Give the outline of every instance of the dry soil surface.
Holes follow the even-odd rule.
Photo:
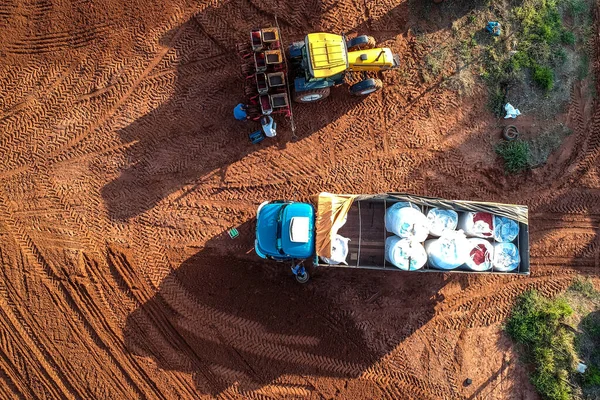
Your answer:
[[[545,166],[521,176],[506,177],[492,150],[500,134],[499,122],[488,116],[483,89],[462,100],[438,82],[423,83],[417,70],[426,52],[409,29],[416,17],[407,1],[301,0],[160,1],[154,0],[7,0],[0,3],[0,398],[276,398],[280,397],[370,399],[528,398],[534,394],[500,327],[516,295],[531,286],[548,295],[564,290],[576,274],[598,274],[600,259],[600,108],[574,91],[566,120],[574,133]],[[253,252],[253,220],[258,203],[274,199],[304,200],[320,191],[363,193],[398,191],[448,198],[520,203],[530,206],[531,277],[383,273],[323,269],[307,286],[296,285],[282,265],[259,262]],[[271,25],[275,13],[288,43],[314,30],[369,33],[401,55],[402,69],[384,75],[385,89],[365,99],[351,98],[343,87],[320,105],[296,105],[297,142],[282,128],[278,138],[253,147],[245,135],[254,128],[232,120],[232,109],[243,97],[235,44],[246,39],[252,27]],[[432,28],[445,35],[455,16],[440,13],[432,6]],[[238,226],[240,237],[232,241],[224,232]],[[594,54],[593,71],[599,72],[598,54]],[[597,31],[590,49],[599,49]]]

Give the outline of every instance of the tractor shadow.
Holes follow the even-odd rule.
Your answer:
[[[282,271],[289,269],[287,264],[260,262],[256,256],[240,257],[247,248],[252,249],[253,220],[239,226],[240,236],[233,240],[225,234],[209,241],[203,249],[186,260],[162,281],[155,295],[138,306],[127,318],[124,333],[126,347],[132,354],[153,359],[161,369],[191,373],[198,392],[214,396],[237,389],[243,396],[268,386],[306,396],[317,390],[308,379],[302,378],[300,383],[290,383],[289,376],[315,376],[347,379],[356,378],[432,318],[435,305],[443,298],[437,293],[446,283],[442,274],[430,274],[425,281],[421,274],[337,270],[319,274],[306,285],[297,284],[291,275]],[[371,321],[376,339],[369,340],[353,318],[359,315],[362,320]],[[346,302],[350,288],[354,294]]]
[[[244,14],[245,8],[235,8],[236,1],[219,8],[209,8],[195,15],[183,24],[164,35],[160,41],[160,47],[170,49],[155,71],[151,71],[148,83],[157,94],[168,90],[168,77],[173,77],[174,83],[170,83],[172,94],[169,99],[118,132],[123,163],[120,175],[100,190],[110,218],[116,221],[126,221],[150,210],[167,197],[189,185],[197,188],[207,181],[222,180],[229,166],[256,151],[283,152],[293,139],[302,140],[339,118],[361,103],[363,99],[350,96],[343,87],[334,89],[332,95],[318,104],[292,104],[296,126],[296,138],[292,136],[290,123],[281,116],[275,116],[278,126],[277,138],[267,138],[258,145],[253,145],[247,135],[261,128],[256,121],[239,122],[233,118],[233,110],[237,103],[244,102],[244,82],[240,70],[240,61],[234,44],[247,40],[249,30],[257,25],[268,26],[274,22],[265,16],[257,21]],[[212,26],[212,21],[226,21],[228,16],[237,21],[225,29]],[[140,103],[157,101],[151,92],[140,99]],[[325,108],[328,113],[318,115]]]
[[[483,0],[447,0],[437,4],[432,0],[407,0],[392,8],[385,2],[366,2],[368,19],[346,31],[350,33],[373,35],[379,44],[394,39],[401,34],[407,34],[409,30],[414,34],[431,33],[445,29],[452,28],[453,23],[474,11],[486,7],[487,1]]]

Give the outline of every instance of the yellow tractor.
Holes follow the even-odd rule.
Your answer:
[[[289,49],[289,55],[293,84],[293,96],[294,101],[305,103],[314,102],[324,99],[330,94],[330,87],[344,83],[346,73],[359,72],[362,77],[361,81],[350,86],[350,93],[359,96],[365,96],[382,88],[382,83],[380,79],[367,77],[366,72],[376,72],[395,68],[399,66],[399,56],[393,54],[389,48],[375,48],[375,42],[374,37],[363,35],[347,40],[345,36],[327,33],[312,33],[307,35],[303,41],[293,43]]]

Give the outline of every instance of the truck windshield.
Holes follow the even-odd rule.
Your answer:
[[[278,213],[277,222],[276,244],[276,247],[279,253],[283,255],[284,253],[282,246],[282,220],[284,211],[288,204],[284,204],[280,209]]]

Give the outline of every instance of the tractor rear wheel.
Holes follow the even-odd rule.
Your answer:
[[[375,39],[371,36],[365,35],[361,35],[349,40],[346,44],[347,44],[347,48],[348,52],[360,50],[371,49],[376,47],[376,43]]]
[[[330,92],[330,87],[319,89],[315,89],[299,92],[293,91],[293,101],[301,103],[311,103],[320,101],[329,96]]]
[[[353,95],[360,96],[365,96],[379,90],[383,87],[383,83],[380,79],[372,78],[368,78],[351,86],[350,91]]]

